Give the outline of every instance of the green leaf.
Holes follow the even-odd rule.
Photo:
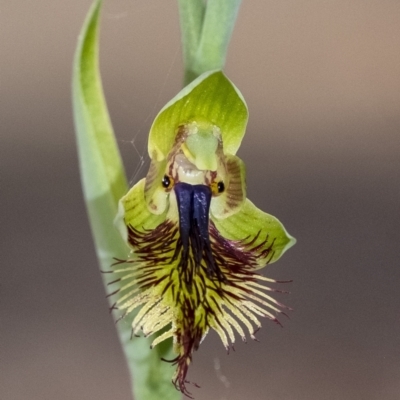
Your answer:
[[[246,104],[240,92],[228,78],[220,71],[211,71],[203,74],[183,89],[169,102],[164,107],[157,116],[151,128],[150,133],[148,149],[150,157],[160,162],[167,156],[173,145],[179,125],[195,122],[215,125],[220,129],[224,148],[224,154],[235,154],[240,146],[246,128],[248,117],[248,112]]]
[[[118,207],[118,200],[127,192],[128,188],[121,159],[110,121],[103,93],[98,64],[98,41],[99,17],[102,0],[96,0],[90,10],[78,41],[73,70],[73,106],[82,185],[99,264],[102,270],[109,270],[114,257],[126,259],[128,255],[128,248],[113,223]],[[171,383],[171,369],[169,364],[161,361],[160,357],[170,357],[170,346],[160,347],[156,350],[150,350],[150,340],[143,338],[130,339],[132,326],[124,319],[116,325],[121,343],[132,375],[134,396],[136,400],[155,400],[161,399],[172,400],[179,399],[180,395]],[[104,285],[108,293],[115,291],[119,287],[106,284],[113,280],[113,274],[103,274]],[[111,302],[116,301],[115,296]]]

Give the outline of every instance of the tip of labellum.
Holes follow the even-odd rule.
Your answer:
[[[181,258],[179,264],[180,271],[189,288],[193,280],[193,276],[202,266],[203,260],[207,271],[206,272],[209,278],[215,277],[221,282],[225,281],[224,275],[215,260],[212,252],[209,234],[209,212],[212,195],[210,187],[203,185],[193,185],[181,182],[176,184],[174,188],[177,200],[179,216],[179,223],[180,237],[174,257],[181,253]]]

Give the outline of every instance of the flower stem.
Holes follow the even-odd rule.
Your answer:
[[[180,19],[183,52],[184,70],[184,85],[186,85],[203,73],[211,70],[222,69],[225,64],[226,56],[228,47],[238,12],[241,0],[209,0],[205,2],[202,0],[178,0]]]

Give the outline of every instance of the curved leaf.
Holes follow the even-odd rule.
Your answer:
[[[75,57],[73,75],[73,106],[82,185],[99,264],[102,270],[109,270],[114,257],[126,259],[128,255],[128,248],[113,224],[118,207],[118,200],[126,193],[128,188],[121,159],[110,121],[103,93],[98,64],[98,41],[99,17],[102,0],[96,0],[87,17],[79,39]],[[117,324],[118,333],[133,379],[133,389],[136,400],[180,399],[180,395],[172,385],[170,379],[171,373],[170,366],[159,359],[163,357],[169,357],[169,346],[161,347],[157,350],[150,350],[150,340],[144,338],[131,340],[131,325],[124,321]],[[108,293],[118,290],[117,284],[109,286],[108,282],[113,281],[113,274],[103,274],[104,285]]]

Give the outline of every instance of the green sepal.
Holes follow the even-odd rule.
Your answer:
[[[167,103],[157,116],[150,130],[148,149],[151,158],[155,157],[157,161],[162,161],[168,154],[174,143],[178,127],[192,122],[212,124],[220,129],[225,154],[235,154],[240,146],[246,128],[248,117],[247,106],[240,92],[228,78],[220,71],[209,71],[200,76],[178,93],[171,101]]]
[[[267,263],[271,263],[276,261],[291,247],[296,243],[296,239],[289,235],[281,222],[273,216],[263,212],[254,205],[251,201],[247,199],[240,211],[224,219],[211,218],[222,236],[231,240],[241,240],[248,241],[255,239],[251,247],[255,249],[254,252],[257,258],[257,262],[260,268],[264,267]],[[270,247],[269,253],[264,251]]]

